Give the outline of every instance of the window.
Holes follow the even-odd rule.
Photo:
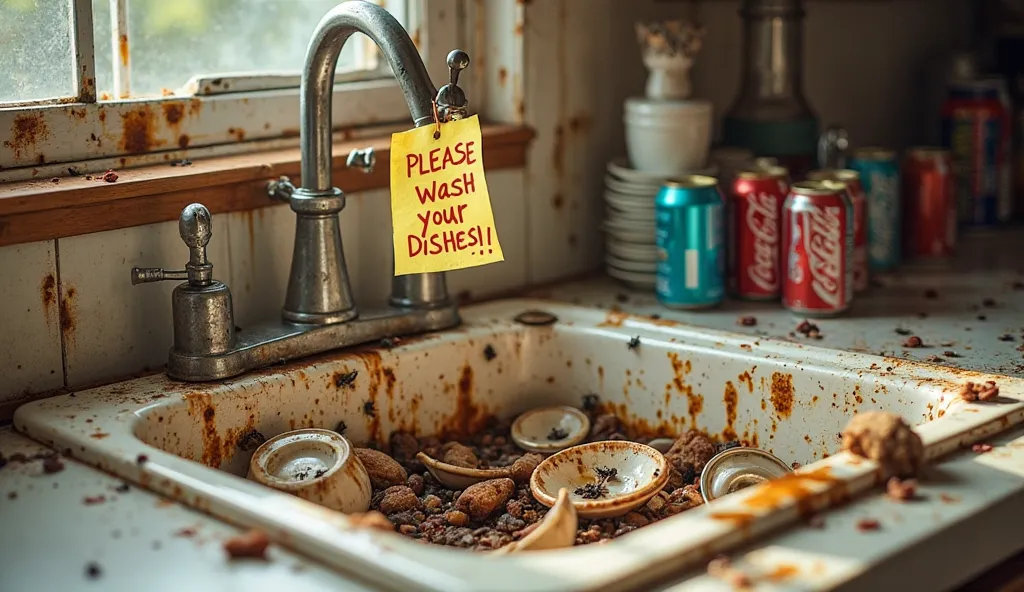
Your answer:
[[[121,165],[171,158],[203,147],[220,146],[251,140],[269,140],[298,135],[298,87],[307,44],[319,20],[341,0],[0,0],[0,97],[0,181],[51,175],[57,164],[120,161]],[[408,122],[408,109],[387,64],[367,37],[357,34],[346,44],[339,61],[333,105],[334,127],[380,122]],[[387,8],[407,29],[422,52],[429,22],[453,13],[453,0],[373,0]],[[444,53],[439,49],[442,70],[427,62],[434,79],[443,72]]]

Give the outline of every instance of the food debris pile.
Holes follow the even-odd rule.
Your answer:
[[[355,451],[369,473],[373,489],[370,515],[376,516],[374,523],[389,522],[395,530],[419,542],[480,550],[493,550],[521,539],[532,531],[549,509],[534,499],[529,488],[530,476],[542,460],[542,456],[520,450],[510,438],[510,423],[492,420],[490,427],[466,441],[443,441],[436,437],[416,437],[403,431],[391,434],[386,452],[364,448]],[[680,436],[666,455],[671,467],[667,485],[644,506],[621,517],[595,520],[580,518],[575,543],[579,545],[605,541],[700,505],[703,501],[697,481],[702,468],[717,453],[740,443],[719,444],[701,432],[692,430]],[[457,491],[444,486],[433,477],[416,457],[419,452],[456,466],[481,469],[508,467],[511,478],[490,479]],[[625,429],[613,414],[598,414],[596,402],[588,400],[587,410],[592,426],[587,441],[626,440]],[[607,493],[607,484],[618,478],[615,468],[596,467],[597,481],[580,488],[576,495],[596,500]],[[644,438],[632,440],[646,444]]]

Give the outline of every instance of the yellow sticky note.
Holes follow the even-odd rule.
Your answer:
[[[439,139],[434,139],[436,126],[431,125],[392,135],[391,148],[391,197],[396,276],[414,273],[446,271],[482,265],[504,260],[495,226],[483,167],[480,124],[477,115],[469,118],[442,124]]]

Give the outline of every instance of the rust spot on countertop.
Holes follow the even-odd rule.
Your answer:
[[[788,417],[792,414],[794,393],[791,374],[786,374],[774,372],[771,377],[771,387],[770,396],[773,407],[780,418],[784,418]]]
[[[742,384],[746,384],[749,393],[753,393],[753,385],[752,374],[753,370],[751,371],[746,371],[739,375],[738,376],[738,381]]]
[[[65,346],[75,342],[75,332],[77,320],[77,308],[76,301],[77,292],[74,286],[68,286],[64,292],[59,308],[60,324]]]
[[[722,438],[727,441],[733,441],[738,439],[737,434],[734,427],[737,415],[738,399],[738,394],[737,390],[731,381],[727,381],[723,397],[726,414],[726,425],[722,432]]]
[[[50,133],[42,113],[26,113],[15,117],[10,130],[10,139],[4,141],[4,146],[8,148],[13,152],[16,159],[22,158],[22,152],[30,152],[35,148],[37,143],[48,137]]]
[[[749,512],[730,512],[725,511],[709,513],[709,517],[715,520],[727,522],[738,528],[746,528],[756,519],[756,515]]]
[[[228,133],[234,137],[236,141],[240,142],[245,140],[246,134],[245,129],[237,128],[229,128]]]
[[[824,495],[834,503],[839,503],[847,500],[849,496],[844,483],[833,475],[831,468],[826,466],[815,470],[797,473],[789,473],[766,483],[757,488],[751,496],[743,501],[744,505],[754,510],[775,511],[788,502],[795,502],[802,515],[809,515],[815,511],[815,499]]]
[[[147,152],[161,143],[156,140],[156,134],[155,116],[150,106],[142,106],[127,112],[122,115],[123,130],[121,140],[121,147],[127,152],[134,154]]]
[[[698,393],[694,393],[692,387],[686,383],[684,377],[691,372],[692,368],[690,360],[681,360],[679,356],[676,352],[668,352],[667,355],[671,363],[673,370],[673,379],[672,384],[677,391],[685,395],[688,401],[688,413],[692,427],[697,428],[697,416],[703,411],[703,395]]]
[[[765,574],[764,578],[769,581],[774,582],[783,582],[799,574],[799,570],[797,566],[789,564],[779,564],[769,573]]]

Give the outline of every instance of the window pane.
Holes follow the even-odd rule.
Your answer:
[[[0,102],[23,101],[74,96],[74,63],[71,47],[70,0],[0,0],[0,83]]]
[[[308,41],[323,15],[342,2],[335,0],[126,0],[128,4],[132,96],[160,95],[181,87],[195,75],[257,72],[298,74],[302,66]],[[93,0],[97,50],[98,91],[110,92],[113,86],[110,0]],[[357,35],[347,43],[339,60],[339,70],[360,66],[361,45],[365,38]]]

